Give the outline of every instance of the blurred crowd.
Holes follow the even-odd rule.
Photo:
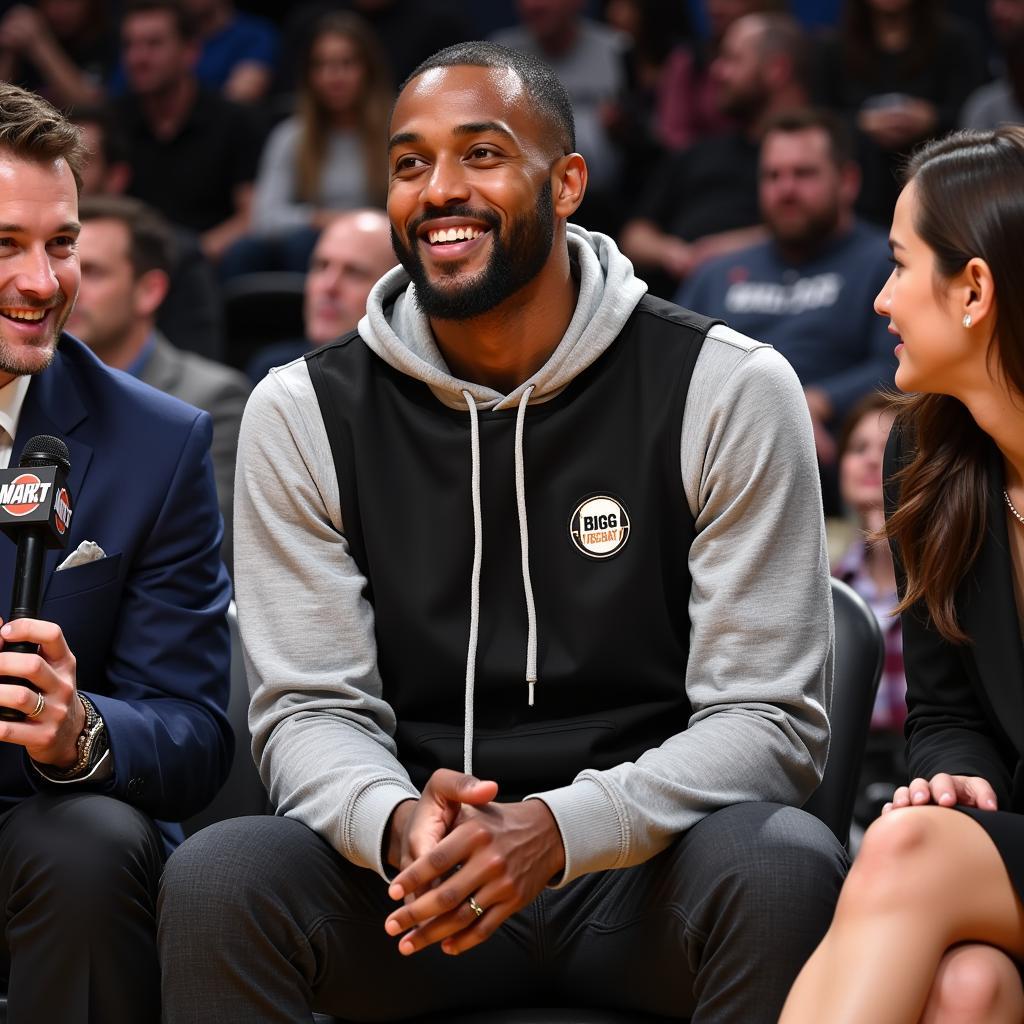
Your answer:
[[[0,78],[28,86],[68,112],[85,133],[92,154],[83,183],[82,290],[70,328],[108,363],[212,412],[219,496],[227,525],[224,555],[230,567],[231,490],[238,427],[248,390],[269,370],[355,327],[373,282],[394,263],[385,206],[387,120],[396,88],[421,60],[448,44],[482,36],[541,57],[554,67],[573,99],[579,149],[587,159],[591,181],[578,223],[612,236],[654,293],[715,317],[783,352],[801,378],[815,435],[826,513],[849,526],[833,530],[835,568],[878,613],[889,646],[867,770],[882,795],[903,775],[899,734],[905,712],[893,572],[886,548],[871,539],[881,520],[881,455],[892,416],[876,392],[893,381],[892,344],[872,302],[889,272],[887,233],[904,160],[921,142],[961,126],[979,128],[1024,119],[1024,0],[602,0],[514,0],[484,5],[431,0],[315,0],[286,4],[205,0],[40,0],[0,5]]]

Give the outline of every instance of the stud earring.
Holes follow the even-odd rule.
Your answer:
[[[972,318],[970,313],[966,313],[963,318],[963,327],[969,329],[972,325]]]

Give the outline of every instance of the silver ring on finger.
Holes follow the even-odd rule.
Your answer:
[[[37,692],[36,704],[34,708],[31,712],[26,713],[26,717],[30,719],[35,719],[41,714],[45,707],[46,701],[42,692]]]
[[[468,897],[467,902],[470,908],[471,908],[478,919],[483,915],[484,909],[477,902],[473,895]]]

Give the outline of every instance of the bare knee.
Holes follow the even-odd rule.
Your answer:
[[[939,874],[945,861],[941,848],[941,822],[935,815],[956,813],[951,811],[925,808],[910,808],[884,815],[875,821],[867,831],[842,892],[839,908],[840,913],[861,912],[871,913],[889,912],[928,897],[929,886],[937,887],[940,883]]]
[[[970,944],[956,947],[947,952],[940,963],[921,1024],[995,1024],[1002,1021],[1019,1022],[1024,1014],[1024,990],[1017,967],[1006,954],[991,945]]]

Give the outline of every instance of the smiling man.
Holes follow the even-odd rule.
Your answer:
[[[170,226],[153,210],[137,200],[122,196],[83,197],[80,213],[82,228],[78,244],[83,280],[68,328],[81,338],[103,362],[209,413],[213,428],[211,456],[224,530],[222,555],[230,572],[232,549],[232,520],[235,459],[242,414],[250,389],[247,378],[238,371],[173,345],[157,328],[157,314],[168,292],[175,251]]]
[[[829,922],[845,858],[825,826],[796,808],[815,787],[825,760],[831,643],[828,576],[809,417],[792,369],[770,348],[665,302],[651,299],[611,240],[569,224],[588,182],[565,91],[545,65],[492,44],[468,43],[435,54],[408,79],[392,112],[388,211],[400,266],[377,282],[357,331],[267,376],[248,404],[239,448],[237,593],[249,664],[254,752],[280,816],[223,823],[195,836],[174,855],[163,877],[161,936],[166,1021],[289,1021],[308,1019],[312,1007],[355,1021],[549,1002],[615,1006],[701,1020],[774,1021],[794,975]]]
[[[211,800],[231,758],[231,735],[224,716],[228,651],[225,617],[230,588],[218,555],[220,526],[209,462],[210,427],[207,415],[106,369],[81,343],[62,331],[80,286],[78,188],[84,151],[79,132],[38,96],[0,83],[0,467],[16,464],[29,439],[47,434],[64,440],[70,456],[68,487],[74,500],[68,551],[47,553],[38,618],[8,620],[9,599],[0,597],[0,894],[6,921],[0,940],[0,982],[7,990],[7,1020],[126,1024],[159,1019],[159,991],[154,918],[156,885],[166,851],[183,836],[177,822]],[[0,537],[0,586],[7,595],[17,572],[15,544]],[[38,654],[9,649],[13,641],[38,646]]]

